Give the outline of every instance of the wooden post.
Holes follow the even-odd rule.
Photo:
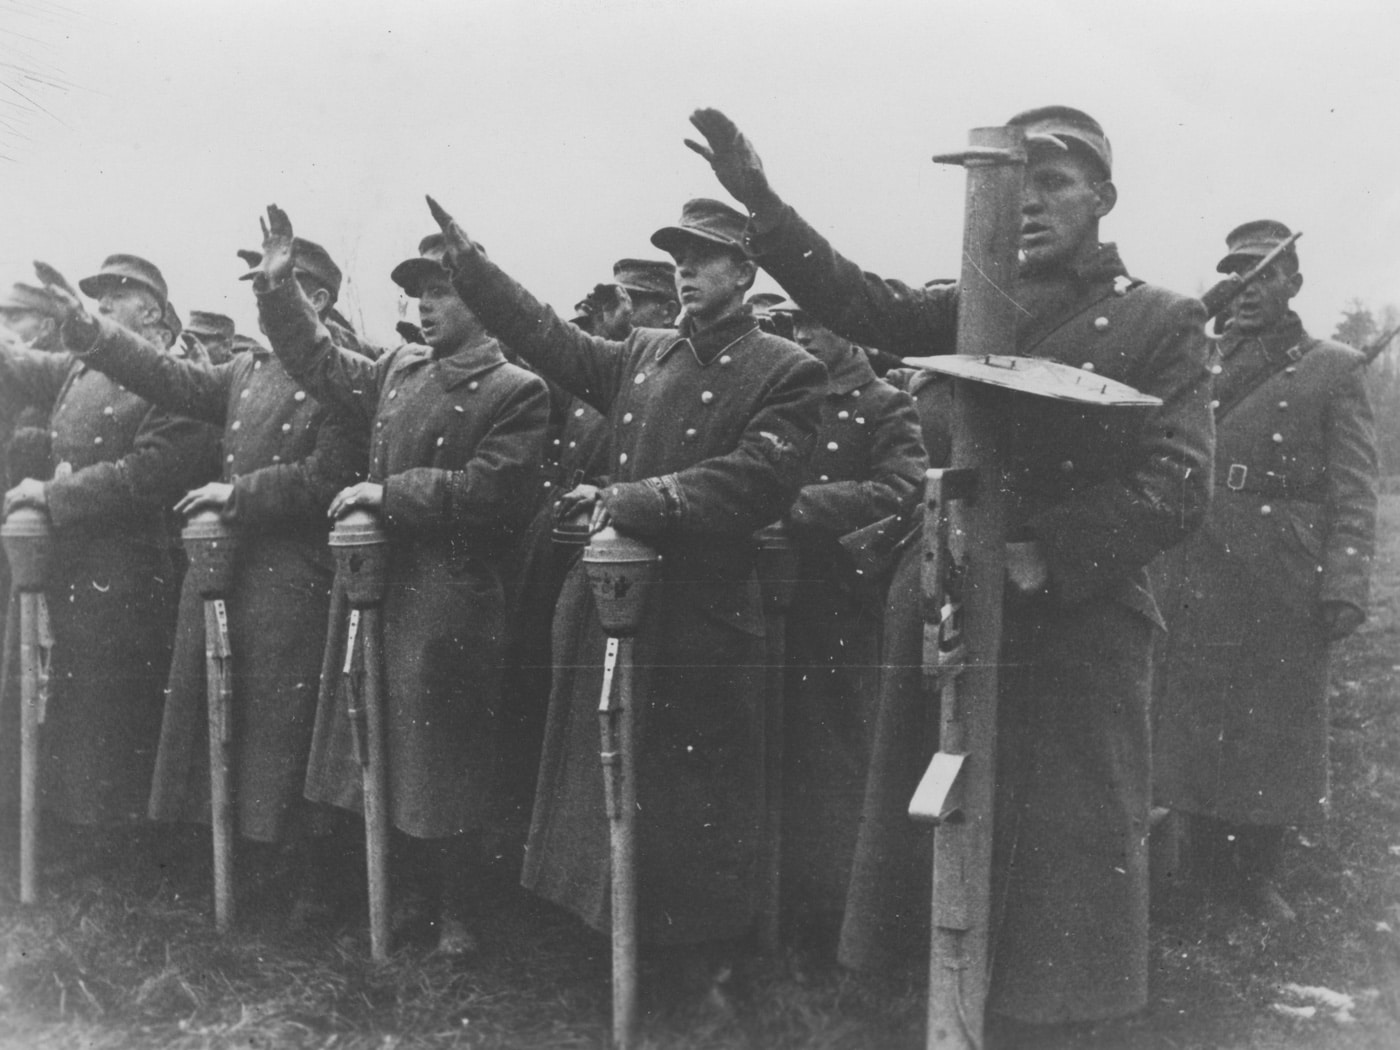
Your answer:
[[[389,903],[389,810],[387,732],[383,694],[382,626],[379,607],[371,605],[362,610],[361,630],[364,649],[364,707],[366,763],[364,769],[364,809],[366,836],[367,876],[372,959],[377,962],[387,961],[390,941]]]
[[[1005,522],[1007,503],[996,392],[976,382],[954,380],[952,466],[973,473],[969,496],[937,508],[949,515],[948,548],[961,577],[962,630],[967,660],[956,689],[943,690],[940,749],[946,755],[963,756],[951,806],[935,828],[927,1044],[937,1050],[973,1050],[981,1046],[989,978],[989,930],[998,683],[1005,563]],[[1015,127],[973,129],[968,152],[954,159],[968,170],[963,262],[959,291],[958,353],[963,354],[1007,354],[1014,350],[1018,307],[1014,301],[1025,151],[1023,132]]]
[[[234,814],[231,746],[232,742],[232,672],[226,608],[222,599],[204,599],[206,678],[210,780],[211,830],[213,857],[214,897],[216,929],[225,933],[235,920],[234,869]]]
[[[38,801],[39,741],[39,650],[38,605],[42,599],[38,591],[20,591],[21,733],[20,781],[20,901],[25,904],[34,904],[37,894]]]

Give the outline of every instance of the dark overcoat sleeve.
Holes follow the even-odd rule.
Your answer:
[[[791,512],[792,522],[838,537],[904,510],[918,498],[927,460],[922,444],[920,424],[913,400],[908,394],[876,382],[865,389],[879,399],[864,408],[874,421],[868,478],[806,485],[801,490]]]
[[[782,287],[795,302],[831,330],[855,342],[903,356],[921,356],[952,352],[956,334],[957,296],[954,286],[916,287],[868,273],[839,253],[790,207],[784,205],[777,226],[761,231],[751,223],[745,239],[756,260]]]
[[[1370,566],[1374,555],[1378,469],[1372,408],[1364,383],[1364,365],[1357,365],[1343,374],[1325,410],[1324,427],[1327,530],[1322,559],[1321,601],[1343,601],[1365,612],[1369,598]]]
[[[17,415],[26,407],[33,406],[47,413],[51,410],[65,382],[73,360],[69,354],[35,351],[0,338],[0,401],[9,413]]]
[[[272,348],[287,370],[321,404],[367,433],[377,410],[380,380],[396,355],[388,354],[375,361],[337,346],[296,281],[287,281],[274,288],[258,287],[257,292],[259,316]]]
[[[499,532],[525,525],[530,514],[549,410],[549,395],[543,380],[533,376],[520,383],[498,403],[489,429],[476,446],[471,459],[459,470],[419,466],[391,476],[385,481],[385,521],[397,527]]]
[[[167,410],[220,426],[224,424],[233,373],[232,363],[219,365],[182,359],[160,349],[124,327],[101,319],[101,335],[92,349],[79,357],[88,365],[106,374],[140,397]]]
[[[1160,407],[1149,410],[1124,451],[1123,466],[1097,484],[1076,491],[1030,519],[1027,525],[1047,556],[1054,592],[1065,602],[1081,601],[1102,592],[1149,564],[1156,556],[1180,542],[1204,521],[1213,486],[1214,429],[1208,345],[1203,330],[1206,312],[1199,302],[1156,289],[1141,289],[1131,294],[1162,299],[1144,324],[1127,326],[1135,365],[1127,379],[1136,389],[1163,399]]]
[[[498,339],[552,381],[607,415],[628,364],[633,336],[622,342],[606,340],[588,334],[558,316],[479,251],[467,251],[460,260],[453,277],[455,289],[480,320]]]

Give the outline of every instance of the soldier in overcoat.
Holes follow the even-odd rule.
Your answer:
[[[130,821],[144,816],[160,725],[163,686],[169,665],[177,580],[172,566],[167,514],[179,495],[207,479],[209,439],[201,424],[155,406],[73,355],[99,346],[145,338],[151,353],[160,353],[167,298],[165,281],[157,267],[133,255],[113,255],[79,287],[99,302],[99,314],[91,315],[64,285],[63,354],[0,350],[0,395],[43,407],[49,411],[52,479],[21,479],[5,496],[6,513],[19,505],[46,508],[55,529],[54,582],[48,592],[54,638],[53,691],[42,738],[41,806],[58,820],[84,825]],[[6,705],[19,702],[7,689]]]
[[[1331,646],[1361,625],[1367,605],[1377,506],[1377,458],[1362,355],[1349,347],[1310,336],[1289,304],[1303,280],[1294,248],[1237,298],[1222,342],[1216,381],[1216,497],[1202,529],[1158,566],[1172,600],[1165,607],[1168,629],[1156,684],[1154,747],[1156,803],[1188,816],[1188,858],[1221,889],[1243,892],[1245,903],[1273,919],[1293,917],[1274,883],[1287,826],[1320,823],[1328,809],[1328,675]],[[1284,224],[1261,219],[1231,231],[1220,272],[1243,272],[1290,235]]]
[[[247,838],[267,843],[283,839],[302,798],[324,646],[333,565],[326,543],[326,510],[334,494],[363,474],[366,441],[362,432],[333,424],[324,408],[290,377],[278,359],[264,350],[205,364],[160,353],[132,334],[103,341],[80,359],[158,406],[222,428],[220,478],[185,494],[175,509],[184,515],[215,508],[239,536],[233,587],[226,602],[233,659],[235,804],[238,830]],[[196,576],[190,574],[183,585],[149,809],[151,819],[209,822],[209,791],[204,610]],[[324,249],[310,241],[297,241],[296,277],[322,316],[338,294],[342,274]]]
[[[599,506],[598,518],[652,545],[661,555],[658,580],[636,644],[637,684],[636,766],[639,932],[644,945],[692,945],[736,939],[750,932],[757,914],[758,839],[763,793],[764,618],[754,564],[753,532],[784,515],[797,493],[818,422],[826,383],[822,366],[790,342],[762,333],[742,298],[756,272],[739,243],[744,217],[720,202],[701,199],[684,204],[680,224],[656,231],[651,242],[677,260],[677,288],[685,312],[678,330],[635,329],[620,343],[594,337],[563,321],[485,258],[441,211],[456,287],[486,324],[536,367],[608,416],[614,457],[606,490],[576,490],[570,501]],[[523,883],[603,932],[610,924],[609,835],[598,750],[597,709],[605,641],[583,573],[577,568],[566,581],[555,622],[555,677]]]
[[[1069,107],[1046,107],[1011,118],[1034,137],[1022,193],[1021,272],[1011,293],[1021,309],[1015,351],[1088,369],[1163,399],[1160,407],[1127,413],[1083,409],[1027,398],[1004,424],[1011,501],[998,736],[990,1013],[1005,1027],[1089,1020],[1135,1012],[1147,998],[1147,827],[1150,786],[1148,706],[1152,636],[1161,619],[1147,584],[1145,565],[1200,524],[1210,494],[1212,434],[1203,307],[1198,302],[1129,278],[1114,246],[1099,241],[1099,222],[1117,202],[1108,137],[1093,118]],[[803,308],[849,338],[907,356],[947,349],[956,333],[957,286],[914,287],[868,274],[840,255],[771,190],[754,149],[722,113],[702,109],[691,118],[709,142],[691,146],[710,160],[721,181],[751,212],[747,243],[761,263]]]
[[[506,360],[503,350],[453,292],[441,261],[442,237],[433,234],[420,244],[420,256],[397,265],[391,277],[419,306],[421,329],[429,345],[405,344],[374,361],[338,348],[290,274],[291,226],[284,213],[272,206],[260,273],[255,281],[263,328],[291,378],[338,417],[369,434],[369,479],[338,493],[330,508],[333,517],[357,506],[379,511],[389,536],[388,584],[383,609],[390,812],[393,827],[415,840],[428,840],[420,851],[435,870],[439,950],[457,954],[475,946],[467,925],[480,828],[490,805],[500,699],[508,556],[531,511],[548,409],[545,382]],[[306,786],[307,797],[357,812],[362,806],[362,775],[338,681],[323,680]],[[337,668],[343,637],[330,639]]]
[[[787,615],[781,887],[785,912],[799,933],[821,939],[834,932],[844,907],[870,754],[880,675],[881,614],[888,574],[866,579],[839,541],[850,533],[909,510],[919,501],[926,464],[916,412],[910,395],[876,377],[865,352],[801,311],[788,310],[795,341],[827,367],[828,385],[814,451],[803,474],[803,485],[787,516],[799,557],[796,591]]]
[[[611,431],[604,416],[594,407],[556,384],[551,384],[552,423],[541,490],[544,497],[528,529],[521,550],[521,565],[512,609],[502,753],[504,802],[513,812],[506,819],[508,837],[516,834],[514,812],[522,813],[527,824],[533,798],[552,675],[552,627],[560,590],[580,548],[561,546],[552,538],[559,511],[558,498],[580,484],[603,485],[611,463]],[[672,328],[680,308],[675,287],[675,266],[669,261],[626,258],[613,264],[613,283],[598,284],[575,308],[590,333],[612,340],[622,340],[634,328]]]

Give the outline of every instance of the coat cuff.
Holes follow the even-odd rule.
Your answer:
[[[653,537],[663,535],[671,523],[680,516],[679,491],[673,475],[666,478],[648,478],[641,481],[610,485],[604,492],[605,505],[617,528],[623,532],[644,537]]]

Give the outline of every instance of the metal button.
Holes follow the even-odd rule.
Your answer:
[[[453,407],[456,412],[460,413],[464,413],[466,411],[462,405],[454,405]]]
[[[282,458],[279,454],[274,454],[271,459],[272,463],[276,464],[281,462]]]
[[[854,389],[856,390],[851,391],[851,397],[858,397],[861,395],[861,391],[858,389]]]
[[[719,363],[722,365],[728,365],[732,362],[732,357],[726,353],[719,358]]]
[[[1271,438],[1274,443],[1282,443],[1284,439],[1282,433],[1275,432]]]
[[[230,425],[230,430],[235,432],[241,429],[241,420],[236,420]]]
[[[839,445],[836,441],[828,442],[826,447],[828,451],[835,452],[839,450]]]
[[[1099,316],[1094,321],[1094,326],[1097,331],[1105,331],[1109,326],[1109,322],[1108,318],[1104,316]]]
[[[1284,374],[1291,376],[1295,374],[1297,370],[1295,366],[1289,366],[1284,369]]]
[[[1222,373],[1223,369],[1221,365],[1217,363],[1211,366],[1209,370],[1211,374],[1218,375]]]
[[[1265,504],[1260,507],[1260,515],[1267,516],[1272,514],[1272,508],[1269,504]]]
[[[1287,401],[1283,400],[1278,402],[1278,408],[1282,410],[1286,410],[1289,406]]]
[[[292,429],[292,424],[288,422],[281,425],[281,431],[284,433],[289,433]]]
[[[572,449],[577,447],[577,442],[572,440],[569,443],[568,448]]]
[[[397,388],[396,388],[389,391],[388,395],[388,399],[391,400],[396,399],[398,392]]]
[[[697,434],[697,430],[694,428],[688,428],[685,432],[685,438],[694,438]]]
[[[866,423],[865,417],[857,416],[855,420],[857,424],[862,425]]]
[[[111,406],[106,406],[103,410],[103,415],[110,417],[114,415],[114,408]]]
[[[382,429],[385,425],[383,420],[376,420],[375,425],[377,429]]]
[[[639,372],[634,375],[633,381],[635,385],[639,385],[643,383],[647,377],[645,372]]]
[[[104,439],[100,436],[94,437],[94,444],[99,445],[103,444]]]
[[[829,482],[829,476],[824,474],[819,476],[819,481],[823,483]]]
[[[1221,402],[1217,399],[1213,399],[1210,403],[1210,408],[1213,410],[1218,408]]]
[[[714,398],[714,395],[712,391],[707,390],[702,392],[700,400],[701,399],[702,403],[707,405],[713,402]]]
[[[621,420],[623,424],[630,424],[634,418],[632,412],[628,412],[623,415]]]
[[[619,455],[619,465],[625,465],[628,461],[629,457],[627,453],[624,452]]]
[[[1083,370],[1091,372],[1095,370],[1095,366],[1093,362],[1084,362],[1081,367]]]
[[[304,390],[297,390],[293,396],[294,401],[298,402],[302,402],[306,399],[307,395]],[[245,392],[244,391],[246,397],[246,390]]]
[[[226,456],[226,462],[231,463],[234,461],[234,455],[231,453]]]
[[[1066,460],[1061,462],[1060,466],[1060,470],[1067,473],[1074,471],[1074,465],[1072,460]]]
[[[254,369],[257,370],[262,367],[262,360],[258,359],[254,361]]]
[[[480,383],[475,380],[471,380],[468,385],[468,390],[474,392],[479,389]]]
[[[557,438],[553,440],[553,444],[556,448],[561,445],[561,440]]]
[[[574,414],[575,418],[581,418],[584,414],[584,409],[581,407],[575,409]]]
[[[240,399],[245,399],[250,396],[250,391],[246,388],[241,391],[239,395]]]
[[[837,415],[838,420],[846,420],[850,418],[850,413],[846,410],[840,410]]]
[[[436,440],[436,447],[442,447],[445,443],[445,436],[439,436]]]

